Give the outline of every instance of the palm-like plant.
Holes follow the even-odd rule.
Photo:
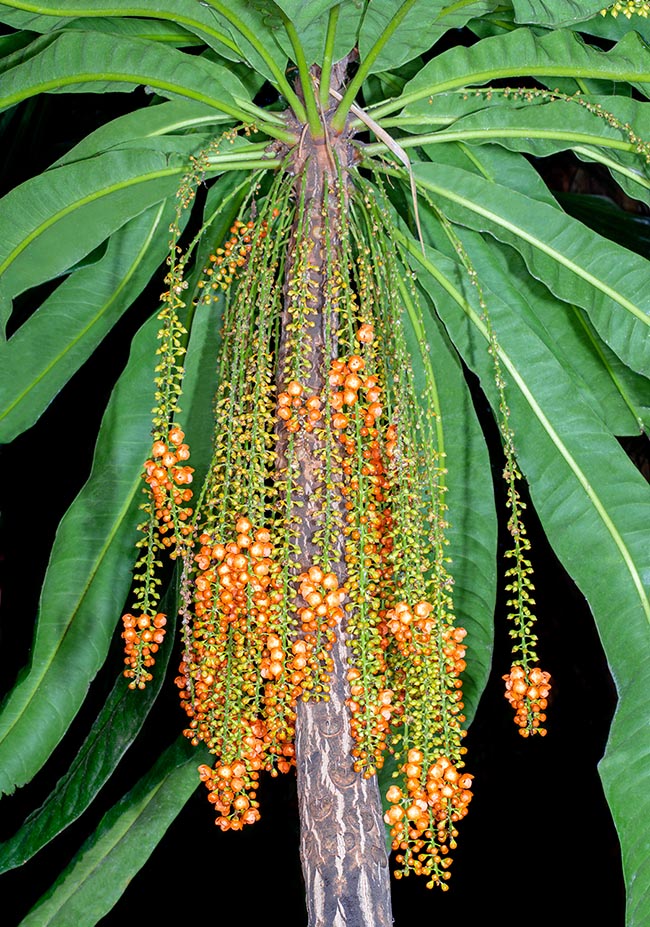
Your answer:
[[[565,150],[606,167],[629,196],[648,202],[650,143],[646,4],[616,4],[611,16],[590,0],[433,2],[429,0],[262,1],[1,2],[3,109],[43,93],[148,90],[143,105],[93,131],[44,172],[16,187],[1,201],[0,292],[4,328],[0,433],[6,444],[31,426],[153,279],[167,276],[161,309],[137,333],[100,427],[92,473],[60,524],[44,584],[30,663],[6,698],[0,718],[0,786],[6,794],[32,780],[66,734],[107,654],[122,612],[127,664],[66,776],[32,819],[0,851],[4,871],[28,860],[86,809],[136,738],[163,682],[169,656],[164,623],[179,612],[183,652],[178,682],[194,749],[182,737],[111,811],[56,885],[23,923],[94,924],[109,910],[197,785],[198,764],[223,829],[239,828],[259,817],[256,789],[260,772],[298,768],[304,869],[311,923],[331,923],[339,903],[350,920],[369,903],[377,923],[391,922],[383,811],[401,872],[423,872],[431,883],[447,887],[449,851],[472,794],[461,739],[485,686],[490,664],[495,593],[496,519],[489,460],[463,369],[475,373],[500,427],[512,546],[507,581],[514,653],[506,689],[522,734],[542,733],[550,681],[537,662],[532,571],[519,483],[523,473],[550,544],[591,605],[619,698],[601,775],[622,846],[630,925],[646,923],[650,912],[647,869],[649,620],[648,487],[616,440],[647,431],[649,411],[647,261],[565,214],[530,161]],[[11,302],[45,285],[48,293],[21,325]]]

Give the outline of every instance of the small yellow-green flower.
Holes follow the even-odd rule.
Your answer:
[[[613,17],[617,17],[621,13],[629,19],[634,15],[638,15],[644,17],[648,17],[650,10],[650,4],[645,0],[617,0],[611,7],[601,10],[601,15],[605,16],[609,12]]]

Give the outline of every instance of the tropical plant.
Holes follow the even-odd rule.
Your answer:
[[[648,260],[565,212],[540,175],[543,159],[562,151],[604,168],[629,198],[650,202],[649,33],[646,3],[504,0],[309,0],[140,0],[10,0],[0,4],[3,106],[7,136],[39,94],[132,92],[131,103],[1,200],[0,277],[2,340],[0,438],[7,444],[36,425],[57,395],[114,331],[133,340],[103,416],[89,478],[61,520],[46,570],[29,662],[6,695],[0,716],[0,789],[8,794],[30,782],[47,763],[84,706],[88,733],[52,793],[0,850],[2,872],[24,864],[86,812],[134,744],[162,687],[176,683],[188,721],[179,741],[162,740],[152,767],[109,811],[22,924],[95,924],[110,910],[202,779],[221,830],[241,830],[264,814],[258,794],[264,776],[297,770],[302,861],[310,923],[392,923],[387,838],[395,875],[422,874],[429,887],[449,888],[450,863],[472,796],[471,758],[462,744],[490,672],[497,582],[497,513],[487,441],[499,437],[509,542],[504,580],[513,656],[499,671],[521,735],[544,735],[553,683],[538,659],[532,550],[527,532],[527,490],[552,548],[589,603],[617,690],[616,711],[599,771],[622,849],[629,926],[650,919],[648,719],[650,493],[617,438],[647,433],[650,410]],[[22,489],[49,500],[48,455],[75,453],[72,422],[42,454],[42,486]],[[99,671],[119,676],[99,708],[89,688]],[[486,400],[497,429],[474,409]],[[125,645],[125,667],[118,669],[115,642]],[[179,657],[170,638],[178,615]]]

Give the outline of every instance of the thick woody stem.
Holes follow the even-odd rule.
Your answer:
[[[301,855],[310,927],[381,927],[392,924],[389,870],[380,797],[376,777],[364,778],[353,769],[352,740],[348,707],[348,649],[344,618],[330,655],[333,662],[328,700],[298,701],[296,731],[297,780],[301,828]],[[328,366],[335,352],[336,331],[327,332],[326,311],[332,268],[340,265],[340,233],[346,226],[346,217],[340,214],[348,198],[340,190],[352,157],[349,144],[341,134],[313,140],[306,131],[295,154],[296,197],[302,206],[302,231],[297,228],[286,271],[288,291],[296,274],[307,268],[309,279],[306,298],[307,324],[301,336],[301,356],[306,359],[304,388],[312,395],[324,395]],[[297,559],[300,570],[307,570],[320,555],[315,536],[322,525],[324,430],[316,429],[296,435],[300,505],[292,514],[298,549]],[[285,361],[290,352],[290,313],[287,305],[284,314],[278,364],[278,390],[285,388]],[[345,540],[342,531],[329,566],[345,584]],[[286,467],[287,436],[279,426],[277,448],[279,473]],[[340,501],[341,524],[346,523],[343,497]]]

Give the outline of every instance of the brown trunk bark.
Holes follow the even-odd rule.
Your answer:
[[[376,776],[366,780],[353,769],[349,711],[346,705],[348,654],[344,619],[331,654],[333,662],[328,701],[298,701],[296,725],[296,756],[301,835],[301,857],[310,927],[381,927],[392,924],[389,869],[380,796]],[[346,216],[340,216],[340,200],[335,191],[339,180],[334,164],[337,157],[341,165],[340,176],[345,180],[352,153],[344,138],[312,139],[306,132],[295,155],[296,193],[299,203],[302,196],[308,211],[306,259],[310,268],[309,326],[307,346],[310,374],[304,388],[311,394],[320,394],[327,385],[324,372],[329,366],[330,357],[325,357],[324,307],[328,290],[327,273],[340,246],[339,230],[346,227]],[[317,429],[299,436],[300,487],[303,505],[296,510],[301,569],[308,569],[319,555],[313,537],[319,526],[319,504],[316,491],[321,478],[323,454],[319,452],[323,434]],[[345,580],[344,538],[341,534],[336,563],[331,566],[342,584]],[[287,351],[287,324],[290,315],[286,309],[279,353],[280,378]],[[278,467],[283,467],[287,442],[280,429],[278,440]],[[292,280],[293,261],[290,256],[286,280]],[[325,226],[326,216],[330,245],[327,260]],[[346,511],[341,498],[342,523]],[[291,249],[294,259],[299,249]]]

